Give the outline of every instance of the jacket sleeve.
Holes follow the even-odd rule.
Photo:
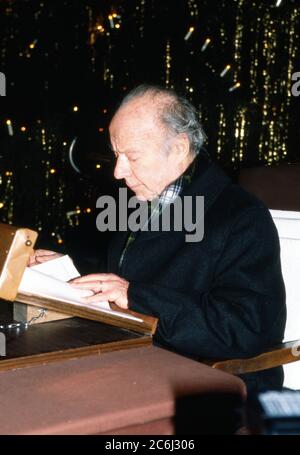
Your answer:
[[[168,288],[152,283],[143,283],[131,282],[129,288],[129,306],[132,310],[159,317],[158,327],[154,340],[187,355],[210,358],[231,358],[252,356],[281,341],[283,336],[286,315],[284,286],[281,271],[279,242],[277,232],[269,212],[264,208],[250,208],[233,223],[224,241],[220,256],[216,260],[214,275],[211,283],[207,283],[206,291],[197,288],[196,282],[194,289],[184,289]]]

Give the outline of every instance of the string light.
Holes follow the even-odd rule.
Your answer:
[[[241,64],[242,60],[241,55],[242,45],[244,33],[243,19],[244,7],[244,0],[238,0],[236,20],[236,28],[234,40],[234,59],[235,63],[234,72],[234,81],[235,83],[239,80],[241,71]]]
[[[237,83],[230,87],[228,91],[231,92],[235,91],[237,89],[242,85],[240,84],[242,83],[238,82]]]
[[[225,67],[220,74],[221,77],[224,77],[231,68],[231,65],[229,64],[225,66]]]
[[[219,109],[219,120],[218,122],[219,126],[217,142],[217,158],[221,158],[222,151],[222,146],[225,140],[226,136],[226,119],[224,107],[221,103]]]
[[[14,134],[14,132],[11,120],[9,118],[7,121],[6,119],[6,123],[8,130],[8,132],[9,136],[13,136]]]
[[[71,218],[73,216],[78,213],[77,210],[74,210],[66,212],[66,214],[67,218]]]
[[[30,49],[34,49],[36,45],[38,40],[36,39],[31,43],[30,43],[29,47]]]
[[[139,10],[139,27],[140,37],[142,38],[144,37],[144,33],[145,15],[145,11],[146,1],[144,0],[140,0],[140,6],[137,6],[136,8],[138,12]]]
[[[170,43],[170,42],[171,41],[167,40],[166,49],[166,57],[165,55],[166,68],[165,83],[166,87],[169,87],[170,85],[170,78],[171,62],[172,58],[171,60]]]
[[[75,105],[74,107],[73,105],[73,112],[78,112],[79,111],[79,107]]]
[[[232,162],[242,162],[244,157],[244,152],[246,147],[245,138],[246,119],[247,111],[244,107],[239,107],[236,114],[235,119],[235,142],[236,144],[232,158]]]
[[[276,7],[279,7],[282,2],[282,0],[277,0],[276,5]]]
[[[190,27],[187,33],[184,38],[185,41],[189,40],[191,36],[195,30],[195,28],[194,27]]]
[[[207,38],[204,43],[201,49],[202,52],[205,51],[208,46],[211,42],[211,39],[209,38]]]
[[[190,12],[190,16],[194,18],[198,18],[199,13],[198,8],[197,2],[194,0],[188,0],[188,7]]]
[[[114,18],[112,14],[111,13],[108,17],[111,29],[112,28],[114,28]]]
[[[117,14],[118,13],[113,13],[108,16],[108,18],[111,29],[115,28],[118,29],[121,27],[121,15]]]

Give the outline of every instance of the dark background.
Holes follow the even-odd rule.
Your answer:
[[[300,4],[299,0],[167,0],[92,0],[88,1],[0,0],[0,71],[5,73],[7,82],[7,96],[0,99],[0,221],[39,229],[39,245],[91,258],[101,253],[109,237],[96,231],[96,199],[103,194],[114,194],[117,188],[112,176],[113,159],[107,145],[107,125],[118,103],[127,91],[143,81],[173,88],[192,100],[197,107],[207,135],[206,148],[228,174],[235,178],[242,167],[272,165],[284,162],[300,162],[299,140],[300,98],[291,96],[292,74],[300,69],[299,35],[300,31]],[[231,69],[221,78],[220,73],[229,63]],[[191,26],[195,28],[189,39],[184,39]],[[70,147],[72,143],[73,167],[70,161]],[[14,134],[9,134],[8,119]],[[209,37],[210,43],[202,47]]]

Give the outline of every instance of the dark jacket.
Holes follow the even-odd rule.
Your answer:
[[[117,233],[109,251],[109,272],[118,274],[129,281],[129,308],[135,311],[158,317],[160,322],[153,341],[180,353],[198,359],[204,358],[223,359],[253,356],[282,341],[286,318],[285,293],[281,270],[279,242],[277,232],[268,209],[257,199],[235,184],[214,164],[198,158],[192,183],[185,187],[182,195],[205,195],[204,237],[202,241],[188,244],[185,240],[185,232],[140,232],[133,243],[129,245],[120,270],[118,264],[128,233]],[[279,370],[261,374],[259,389],[280,386]],[[251,375],[257,383],[259,375]]]

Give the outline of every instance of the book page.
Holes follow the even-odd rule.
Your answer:
[[[71,258],[67,254],[60,257],[37,265],[35,265],[30,267],[31,270],[35,270],[49,276],[65,282],[80,276],[80,274],[76,268]]]
[[[111,310],[108,301],[93,303],[86,303],[81,300],[81,298],[94,294],[88,290],[75,289],[68,283],[40,272],[32,267],[26,267],[19,288],[19,293],[30,295],[43,297],[72,304],[78,306],[117,315],[123,318],[139,321],[143,320],[126,313]],[[52,261],[47,262],[55,262],[59,259],[55,259]]]

